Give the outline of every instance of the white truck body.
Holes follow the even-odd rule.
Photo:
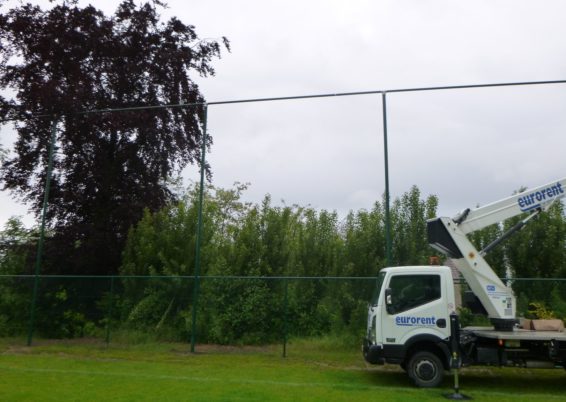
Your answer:
[[[502,366],[545,367],[566,366],[566,333],[558,331],[534,331],[517,328],[516,304],[512,289],[503,283],[483,258],[486,251],[478,251],[466,237],[469,233],[525,212],[533,213],[517,225],[511,232],[521,229],[529,219],[548,208],[555,202],[566,195],[566,178],[473,210],[466,210],[452,218],[437,218],[428,222],[429,244],[451,258],[486,311],[495,328],[466,328],[461,332],[451,327],[450,323],[457,323],[455,295],[451,268],[443,266],[412,266],[383,268],[378,275],[376,291],[368,310],[367,334],[362,347],[364,358],[371,364],[393,363],[401,365],[418,386],[429,387],[436,386],[441,382],[444,370],[449,369],[452,356],[460,356],[462,364],[485,364]]]

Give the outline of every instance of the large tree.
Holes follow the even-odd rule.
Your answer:
[[[123,0],[112,17],[92,6],[80,7],[76,1],[65,1],[46,10],[30,4],[25,4],[0,13],[0,88],[8,98],[0,98],[0,118],[6,114],[20,118],[15,124],[18,135],[14,153],[2,163],[0,179],[4,187],[29,205],[36,214],[40,213],[45,183],[51,124],[57,120],[57,136],[52,187],[47,217],[54,234],[48,245],[46,258],[52,272],[103,274],[116,272],[128,228],[141,218],[143,209],[158,210],[172,197],[165,183],[170,176],[189,164],[200,162],[203,115],[203,107],[190,107],[107,113],[82,113],[86,111],[165,104],[199,103],[205,100],[190,75],[213,76],[212,58],[220,57],[221,44],[216,41],[198,39],[194,27],[174,18],[162,23],[157,9],[165,4],[156,0],[137,5],[131,0]],[[228,49],[228,41],[223,37],[222,41]]]

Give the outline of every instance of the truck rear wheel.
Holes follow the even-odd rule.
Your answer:
[[[442,362],[434,353],[426,351],[422,351],[414,354],[410,359],[407,367],[409,376],[414,382],[417,387],[422,387],[429,388],[438,386],[442,382],[444,375],[444,368]]]

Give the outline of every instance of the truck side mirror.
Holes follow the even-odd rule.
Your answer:
[[[393,310],[392,295],[392,289],[390,288],[386,288],[385,291],[385,299],[386,311],[390,314],[391,314]]]

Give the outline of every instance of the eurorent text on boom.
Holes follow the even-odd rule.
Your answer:
[[[518,198],[518,205],[522,211],[528,211],[539,207],[540,202],[551,199],[565,193],[561,183],[558,182],[554,185],[550,186],[539,191],[534,192]]]

